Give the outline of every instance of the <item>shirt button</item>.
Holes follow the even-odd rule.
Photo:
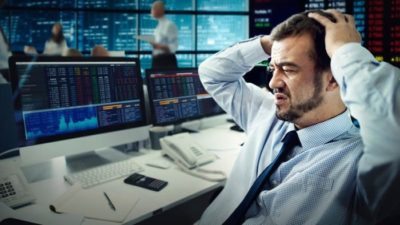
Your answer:
[[[279,183],[277,180],[273,179],[272,182],[273,187],[276,187]]]

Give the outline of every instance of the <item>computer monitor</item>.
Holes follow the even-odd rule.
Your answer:
[[[198,119],[204,117],[225,113],[207,92],[200,81],[197,68],[179,68],[181,69],[167,70],[160,70],[156,69],[146,70],[147,85],[148,89],[150,106],[152,114],[152,123],[159,126],[163,125],[178,124],[190,120]]]
[[[11,82],[13,90],[13,100],[19,140],[20,152],[23,161],[33,163],[40,162],[58,156],[73,155],[105,147],[130,143],[148,138],[148,127],[146,123],[142,82],[138,60],[132,58],[110,57],[94,57],[90,58],[76,57],[19,57],[10,57]]]

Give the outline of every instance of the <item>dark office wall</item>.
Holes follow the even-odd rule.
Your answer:
[[[15,121],[13,112],[12,99],[11,88],[9,84],[0,84],[0,152],[13,148],[17,147],[17,141]]]

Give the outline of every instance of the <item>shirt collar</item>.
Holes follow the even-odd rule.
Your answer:
[[[320,123],[298,130],[297,131],[303,150],[306,150],[327,143],[350,129],[353,125],[350,118],[348,109],[346,111],[340,114],[335,117]],[[291,131],[296,129],[293,123],[290,123],[287,130],[285,135],[282,136],[282,141],[286,134]]]
[[[162,17],[158,19],[156,19],[160,22],[165,22],[166,21],[166,17],[164,16]]]

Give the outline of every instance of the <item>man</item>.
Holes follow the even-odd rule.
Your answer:
[[[399,69],[385,63],[379,63],[360,43],[360,36],[356,30],[353,18],[333,10],[325,12],[296,14],[274,28],[270,36],[257,37],[237,44],[214,55],[201,64],[199,71],[203,83],[208,91],[215,99],[246,131],[248,138],[239,155],[224,189],[204,213],[200,221],[201,225],[216,224],[282,224],[286,225],[313,224],[374,224],[397,212],[400,205],[400,149],[400,121],[399,117],[400,107]],[[271,55],[270,69],[274,72],[269,85],[274,91],[273,95],[245,82],[241,77],[256,64]],[[356,128],[351,121],[349,112],[360,122],[361,129]],[[287,139],[291,139],[292,146],[288,147]],[[263,178],[268,170],[273,172]]]
[[[177,60],[175,54],[178,47],[178,33],[176,25],[171,21],[165,17],[165,7],[163,1],[155,1],[152,5],[151,11],[152,17],[158,20],[158,24],[154,31],[155,41],[151,43],[153,47],[153,51],[152,68],[161,69],[172,69],[177,68]]]

